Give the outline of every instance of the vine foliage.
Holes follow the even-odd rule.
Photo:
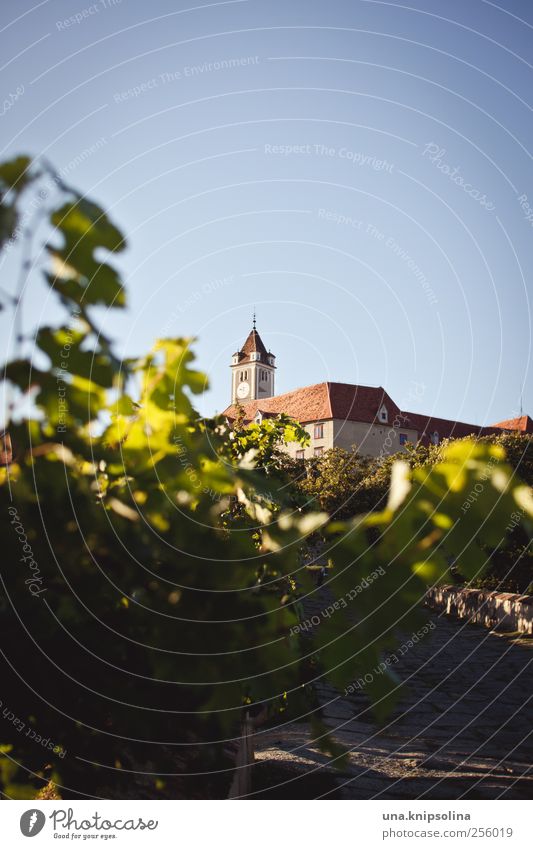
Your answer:
[[[0,574],[0,598],[2,695],[0,709],[0,788],[6,798],[30,798],[51,792],[63,798],[188,798],[227,795],[243,707],[260,703],[275,723],[309,716],[313,681],[325,675],[341,689],[374,665],[394,642],[397,629],[411,630],[420,622],[420,603],[429,584],[448,579],[450,566],[458,557],[467,576],[485,568],[484,544],[504,545],[509,516],[519,510],[523,527],[530,534],[533,509],[530,489],[516,481],[500,446],[467,442],[449,446],[438,463],[412,469],[404,462],[394,464],[388,503],[380,510],[339,521],[295,496],[277,456],[285,441],[306,441],[301,426],[285,417],[251,426],[201,419],[192,403],[208,382],[195,367],[191,339],[161,339],[146,355],[123,362],[98,324],[99,307],[122,311],[127,301],[116,258],[125,247],[124,236],[101,208],[62,183],[50,169],[21,156],[0,166],[0,244],[17,250],[37,235],[21,224],[30,197],[52,183],[40,210],[44,238],[43,281],[60,304],[65,320],[19,336],[4,372],[8,405],[0,485],[4,553]],[[307,538],[320,532],[332,563],[326,584],[336,599],[350,599],[350,589],[379,565],[384,575],[308,635],[293,635],[307,596],[314,591],[314,580],[299,556]],[[384,716],[398,691],[396,681],[384,674],[368,689],[378,717]],[[4,293],[4,302],[18,313],[33,277],[26,257],[16,294]],[[465,516],[459,511],[465,495],[482,480],[482,492]],[[324,732],[323,748],[339,754]]]

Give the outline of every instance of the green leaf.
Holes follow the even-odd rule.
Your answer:
[[[82,345],[86,342],[87,332],[63,326],[59,328],[42,327],[38,332],[36,338],[36,345],[49,357],[51,366],[67,383],[72,375],[77,375],[104,387],[112,387],[115,371],[113,365],[105,355],[97,352],[83,350]]]
[[[80,199],[72,203],[67,203],[52,213],[51,221],[65,236],[68,242],[75,245],[79,243],[89,244],[94,247],[103,247],[112,252],[118,252],[124,249],[126,245],[125,239],[121,233],[111,222],[103,210],[95,204],[85,199]]]
[[[14,159],[0,164],[0,183],[5,190],[11,189],[19,194],[35,177],[30,171],[32,160],[30,156],[19,156]]]

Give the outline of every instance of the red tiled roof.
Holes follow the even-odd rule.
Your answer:
[[[259,399],[242,404],[246,421],[253,420],[259,408],[263,413],[279,414],[283,412],[303,423],[323,418],[331,418],[331,411],[325,383],[298,389],[282,395]],[[223,412],[229,419],[236,417],[236,407],[232,405]]]
[[[332,418],[351,421],[374,422],[383,403],[387,406],[390,423],[400,411],[382,387],[371,387],[346,384],[325,382],[301,388],[285,394],[248,402],[242,405],[245,412],[245,421],[253,420],[259,408],[262,412],[272,414],[285,413],[303,424],[313,421]],[[236,417],[236,407],[230,406],[222,413],[229,418]]]
[[[473,435],[493,435],[505,430],[514,430],[526,433],[533,433],[533,420],[527,415],[488,426],[482,426],[415,413],[401,411],[382,387],[372,387],[340,383],[324,382],[300,388],[285,394],[243,403],[245,421],[253,420],[258,411],[270,417],[283,412],[303,424],[321,420],[334,419],[370,423],[376,422],[379,411],[384,403],[388,412],[388,422],[384,424],[417,430],[420,441],[426,444],[431,441],[431,435],[436,432],[440,440],[447,438],[460,438]],[[230,419],[236,418],[237,408],[232,404],[222,413]]]
[[[375,421],[382,406],[386,406],[388,414],[388,423],[392,423],[401,411],[382,387],[373,387],[340,383],[328,383],[332,413],[331,417],[336,419],[367,422],[371,423]]]
[[[479,425],[465,423],[426,415],[408,412],[404,414],[409,418],[410,426],[418,431],[420,441],[424,443],[429,443],[431,435],[436,432],[440,440],[447,438],[459,439],[466,436],[492,434],[495,432],[494,428],[486,428]]]
[[[533,421],[527,414],[519,417],[496,423],[492,427],[504,430],[517,431],[524,433],[533,433]]]

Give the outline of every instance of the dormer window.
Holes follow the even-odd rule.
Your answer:
[[[238,364],[239,360],[239,358],[238,354],[237,354],[233,356],[232,361],[233,364]]]
[[[254,361],[260,361],[261,356],[259,352],[252,352],[251,355],[251,360]]]
[[[262,412],[258,411],[254,420],[257,425],[261,425],[263,418]]]
[[[438,445],[439,443],[439,433],[435,430],[431,435],[430,439],[432,444],[434,445]]]
[[[388,413],[387,408],[383,405],[379,411],[379,421],[383,423],[387,423],[388,421]]]
[[[274,364],[274,356],[269,356],[268,359],[269,364],[273,366]]]

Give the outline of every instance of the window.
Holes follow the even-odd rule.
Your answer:
[[[322,456],[324,452],[324,450],[323,446],[319,446],[321,447],[315,447],[314,450],[314,456],[317,457]]]
[[[403,446],[407,444],[408,440],[408,435],[404,433],[400,433],[399,436],[399,444]]]
[[[319,423],[314,425],[314,438],[317,439],[323,439],[324,437],[324,427],[323,423]]]
[[[296,459],[301,460],[303,460],[305,457],[305,453],[304,449],[300,449],[298,450],[297,450],[295,455]]]
[[[430,440],[431,438],[431,443],[436,446],[439,442],[439,433],[435,430],[431,435]]]
[[[269,356],[268,359],[268,361],[270,365],[274,365],[274,356]]]
[[[238,364],[239,359],[238,355],[234,355],[233,358],[233,364]]]
[[[388,414],[387,410],[385,406],[382,406],[379,412],[379,420],[382,422],[386,423],[388,420]]]
[[[260,353],[256,352],[252,352],[251,355],[251,360],[254,361],[259,361],[261,357]]]

